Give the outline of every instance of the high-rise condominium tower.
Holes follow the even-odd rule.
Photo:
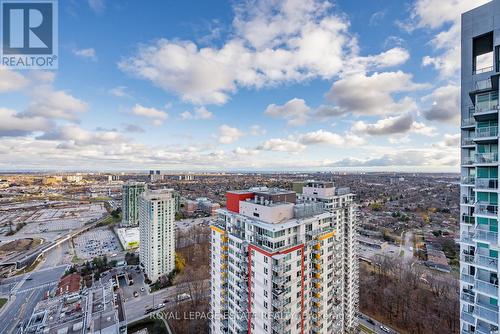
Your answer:
[[[124,184],[122,188],[122,220],[121,225],[124,227],[129,227],[138,226],[139,222],[139,213],[138,209],[139,199],[140,194],[145,191],[147,187],[144,182],[139,182],[129,181]]]
[[[344,323],[347,331],[353,331],[357,326],[357,320],[356,313],[358,309],[359,299],[359,273],[358,250],[357,236],[358,226],[358,211],[354,199],[355,195],[351,193],[349,188],[335,188],[333,182],[323,182],[309,181],[302,184],[302,193],[298,195],[298,198],[304,201],[316,201],[324,204],[325,209],[335,214],[343,235],[343,247],[344,257],[343,261],[344,283]]]
[[[460,318],[462,334],[478,333],[483,334],[498,333],[499,325],[498,253],[499,249],[498,230],[498,113],[498,99],[500,64],[500,0],[495,0],[462,15],[461,48],[461,146],[460,251]]]
[[[170,273],[175,267],[175,200],[172,189],[161,189],[159,190],[148,190],[140,195],[139,204],[140,253],[139,258],[141,263],[148,278],[154,282],[161,276]]]
[[[344,290],[346,277],[344,273],[344,241],[342,221],[337,213],[326,210],[323,203],[298,200],[295,192],[285,190],[262,188],[253,188],[248,190],[227,192],[227,208],[218,210],[218,218],[212,222],[211,251],[211,310],[214,316],[211,321],[211,333],[344,333],[348,330],[344,320]]]

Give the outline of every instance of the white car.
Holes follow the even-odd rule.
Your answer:
[[[390,333],[390,330],[386,327],[382,325],[380,327],[381,330],[387,333]]]

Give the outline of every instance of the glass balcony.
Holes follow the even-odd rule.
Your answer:
[[[462,146],[468,146],[475,145],[475,144],[472,137],[465,137],[467,138],[462,138],[461,143]]]
[[[462,196],[461,200],[461,204],[468,205],[474,205],[475,199],[475,197],[473,196]]]
[[[474,139],[476,140],[478,139],[492,137],[497,137],[498,135],[498,126],[490,126],[488,127],[480,128],[476,128],[475,131]]]
[[[467,302],[471,304],[474,304],[475,302],[475,296],[473,292],[468,292],[462,291],[461,296],[461,300]]]
[[[498,240],[498,233],[496,232],[488,231],[486,230],[476,229],[474,234],[473,239],[482,242],[492,243],[496,244]]]
[[[461,165],[466,166],[470,166],[474,165],[476,161],[475,160],[473,157],[464,157],[463,159],[462,157]]]
[[[478,323],[477,325],[474,333],[481,334],[498,334],[498,327],[496,326],[494,326],[483,324]]]
[[[475,204],[475,214],[478,215],[486,216],[490,217],[495,218],[498,216],[498,205],[492,204],[485,202],[478,202],[476,203]]]
[[[471,310],[470,312],[466,306],[463,306],[462,309],[460,318],[470,324],[475,325],[475,319]]]
[[[461,177],[461,184],[464,185],[474,185],[475,181],[475,177],[473,176],[465,176]]]
[[[471,127],[475,126],[476,122],[474,118],[472,117],[464,117],[466,118],[462,118],[461,125],[461,126],[465,128],[466,127]]]
[[[478,164],[489,164],[498,163],[498,153],[494,152],[490,152],[488,153],[476,153],[475,156],[475,163]]]
[[[460,280],[469,284],[474,284],[474,276],[473,276],[469,274],[465,272],[467,271],[462,271],[462,272],[460,276]]]
[[[476,303],[474,307],[474,311],[473,314],[477,317],[494,324],[498,324],[498,307],[496,307],[480,303]]]
[[[485,73],[493,71],[493,66],[486,66],[488,67],[478,68],[480,69],[475,69],[473,70],[473,74],[478,74]]]
[[[474,264],[474,257],[473,255],[465,254],[461,254],[460,259],[460,261],[470,264]]]
[[[491,296],[497,298],[498,294],[498,286],[478,278],[475,278],[474,287],[475,291],[477,292]]]
[[[498,179],[486,178],[477,178],[475,181],[475,186],[477,190],[481,189],[488,190],[497,190],[498,188]]]
[[[460,240],[460,242],[465,243],[473,244],[474,243],[473,239],[474,235],[473,233],[462,233]]]
[[[492,88],[492,84],[491,79],[487,78],[489,79],[481,80],[480,80],[475,83],[474,87],[476,91],[484,90],[488,90]]]
[[[491,257],[479,254],[476,254],[474,258],[474,263],[477,265],[491,269],[496,271],[498,268],[498,259],[496,258]]]

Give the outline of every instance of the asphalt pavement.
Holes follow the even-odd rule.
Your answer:
[[[42,269],[23,275],[6,279],[0,284],[0,295],[10,299],[0,312],[0,334],[15,333],[19,330],[21,324],[26,324],[34,309],[37,303],[44,298],[47,293],[56,286],[60,278],[66,270],[67,264],[55,267]]]
[[[373,333],[380,334],[398,334],[400,333],[386,325],[381,323],[365,314],[360,313],[358,317],[359,324],[362,325]],[[364,331],[360,329],[357,333],[367,333],[367,331]],[[389,331],[383,331],[382,326],[386,328]]]

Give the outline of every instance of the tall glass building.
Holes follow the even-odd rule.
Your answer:
[[[500,67],[500,0],[495,0],[462,15],[461,48],[461,157],[460,263],[460,317],[462,334],[477,333],[485,334],[498,333],[499,320],[498,257],[499,244],[498,235],[498,110],[498,98]]]
[[[128,181],[123,185],[122,190],[122,219],[121,226],[126,227],[133,227],[139,225],[139,212],[138,208],[139,202],[139,196],[147,189],[147,185],[143,182]]]

